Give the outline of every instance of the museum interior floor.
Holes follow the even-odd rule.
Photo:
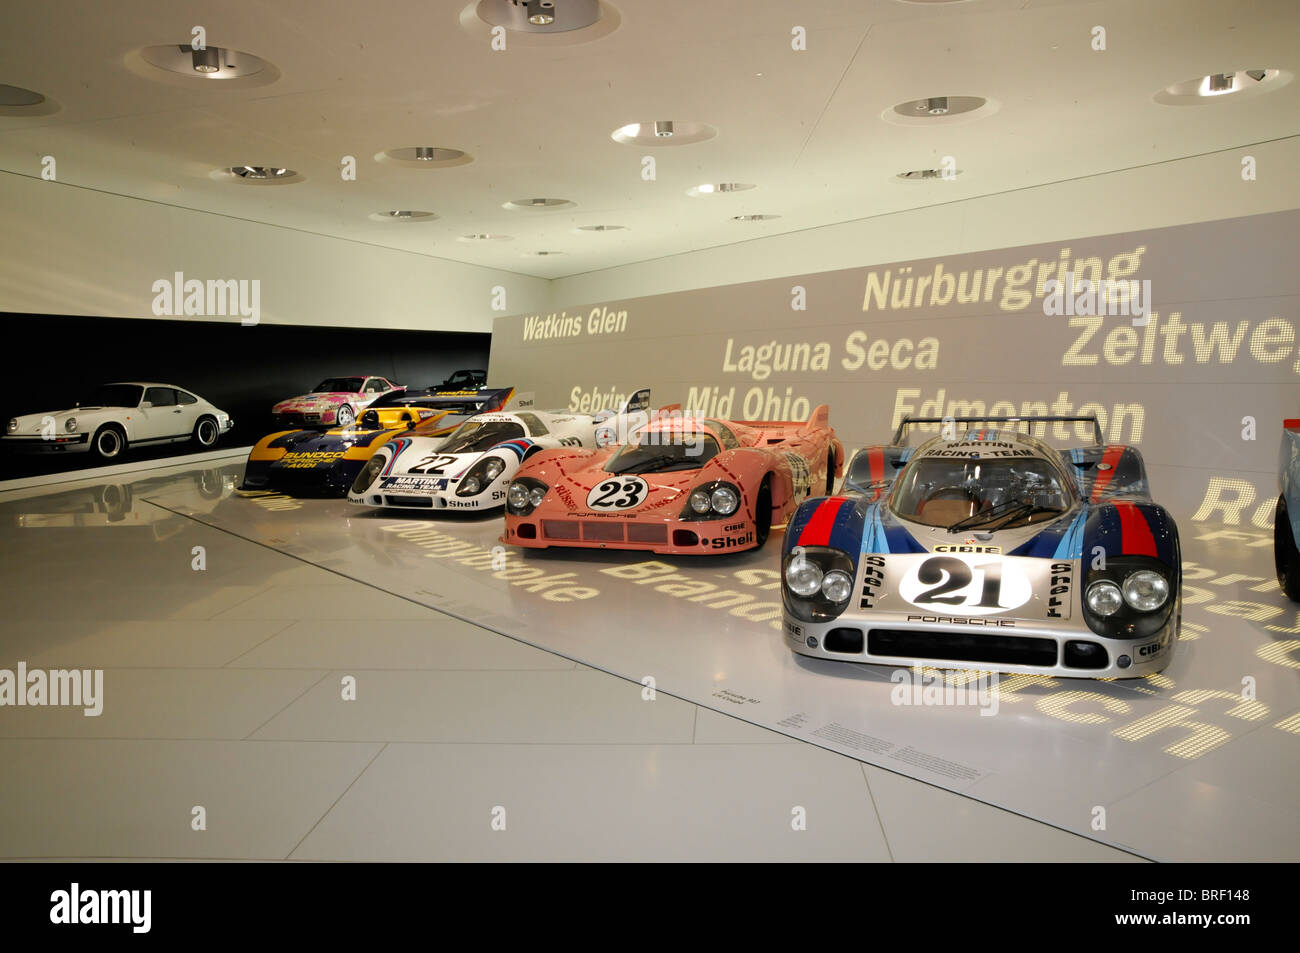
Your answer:
[[[970,860],[1138,861],[1164,858],[1159,850],[1123,849],[1020,812],[763,727],[729,701],[677,690],[667,668],[655,692],[589,653],[545,651],[531,632],[555,622],[539,611],[519,639],[502,634],[510,618],[530,612],[506,593],[477,626],[464,617],[475,596],[470,585],[444,598],[459,576],[410,593],[399,561],[388,565],[382,547],[334,555],[286,528],[325,512],[342,539],[357,516],[344,502],[243,497],[234,490],[244,454],[229,451],[153,469],[115,468],[52,485],[0,484],[0,562],[6,606],[0,629],[0,670],[103,669],[102,714],[87,716],[80,707],[0,707],[0,857],[9,859],[508,860]],[[646,641],[674,622],[612,596],[599,603],[557,607]],[[1283,854],[1295,850],[1294,829],[1277,833]],[[372,573],[349,572],[357,559],[370,559]],[[1072,749],[1068,723],[1058,745]],[[1272,803],[1267,777],[1259,798]]]

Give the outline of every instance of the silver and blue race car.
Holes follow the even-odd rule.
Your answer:
[[[1178,530],[1170,513],[1152,501],[1142,456],[1131,446],[1104,443],[1096,417],[903,418],[891,445],[865,447],[853,456],[839,495],[804,502],[786,528],[781,564],[785,640],[793,652],[812,657],[899,666],[919,665],[1094,678],[1131,678],[1158,673],[1170,663],[1181,625],[1181,560]],[[1056,423],[1091,426],[1094,443],[1060,450],[1017,427]],[[907,445],[913,427],[939,425],[945,432],[916,446]]]

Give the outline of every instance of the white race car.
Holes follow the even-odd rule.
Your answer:
[[[101,385],[85,397],[72,409],[21,416],[10,420],[2,444],[18,452],[90,452],[105,460],[117,459],[130,446],[192,441],[200,448],[209,448],[234,425],[231,416],[193,393],[173,385],[147,382],[127,382]]]
[[[504,507],[508,484],[523,461],[539,451],[564,447],[593,448],[615,445],[649,421],[650,389],[641,389],[630,396],[619,412],[603,411],[595,415],[533,411],[531,395],[516,398],[501,411],[475,415],[445,438],[399,436],[377,450],[357,477],[348,495],[350,503],[373,507],[436,510],[483,510]]]

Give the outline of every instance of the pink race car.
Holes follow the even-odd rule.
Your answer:
[[[362,410],[384,394],[406,389],[379,376],[357,376],[325,379],[309,393],[279,402],[272,408],[277,427],[297,429],[315,427],[344,428],[351,427]]]
[[[783,525],[803,500],[833,492],[834,478],[842,472],[845,451],[828,422],[828,406],[821,405],[806,422],[726,421],[671,413],[660,415],[618,447],[593,450],[563,448],[540,452],[522,465],[508,487],[503,543],[530,548],[557,546],[654,551],[663,554],[718,554],[762,547],[772,527]]]

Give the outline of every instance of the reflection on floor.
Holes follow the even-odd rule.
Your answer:
[[[148,502],[150,497],[179,494],[196,513],[255,504],[231,496],[238,466],[132,474],[130,484],[89,483],[0,495],[0,560],[7,597],[0,633],[0,670],[103,669],[102,715],[87,717],[80,707],[0,707],[0,858],[234,858],[357,860],[627,859],[766,860],[1137,860],[1124,852],[660,693],[645,701],[642,686],[492,632]]]

